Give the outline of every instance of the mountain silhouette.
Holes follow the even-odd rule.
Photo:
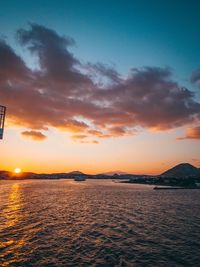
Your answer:
[[[199,176],[200,178],[200,169],[199,169],[188,163],[181,163],[170,169],[161,174],[161,176],[167,177],[182,178],[195,177]]]

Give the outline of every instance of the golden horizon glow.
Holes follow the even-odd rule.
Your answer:
[[[69,134],[65,134],[58,131],[52,130],[48,132],[48,139],[44,142],[35,142],[22,138],[20,134],[23,128],[7,128],[5,131],[5,138],[0,144],[0,150],[3,156],[1,159],[0,170],[5,170],[10,171],[17,175],[13,170],[20,167],[23,172],[48,173],[79,171],[90,174],[94,174],[114,171],[118,170],[129,173],[142,174],[153,174],[157,175],[178,164],[186,162],[190,163],[197,167],[200,167],[200,152],[198,142],[194,140],[192,141],[184,140],[180,141],[175,139],[182,134],[182,129],[175,131],[157,133],[147,132],[147,131],[132,137],[101,139],[99,145],[87,144],[80,144],[72,141]]]

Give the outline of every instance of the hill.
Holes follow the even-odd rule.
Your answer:
[[[200,177],[200,169],[199,169],[188,163],[181,163],[170,169],[161,174],[160,176],[172,178],[187,178],[194,177],[192,178],[199,177]]]

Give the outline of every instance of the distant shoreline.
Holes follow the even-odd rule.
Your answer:
[[[161,186],[165,187],[166,186],[176,188],[174,187],[190,189],[200,188],[200,169],[195,167],[188,163],[181,163],[159,175],[142,175],[123,173],[115,173],[111,175],[106,173],[96,174],[89,174],[83,173],[79,171],[74,171],[66,173],[49,173],[51,174],[43,173],[38,174],[31,172],[27,172],[15,173],[7,171],[0,171],[0,180],[28,180],[32,179],[39,180],[55,180],[66,179],[85,180],[89,179],[102,180],[111,180],[118,181],[122,183],[135,184],[144,184],[148,185]],[[157,190],[162,190],[161,188]]]

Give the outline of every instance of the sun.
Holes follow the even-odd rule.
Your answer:
[[[14,173],[18,174],[21,173],[21,169],[19,168],[15,168]]]

